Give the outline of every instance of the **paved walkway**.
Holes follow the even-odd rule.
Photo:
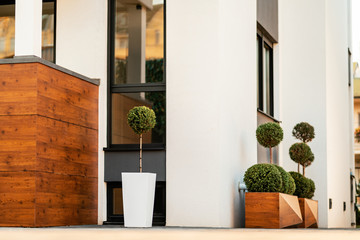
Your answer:
[[[257,240],[261,239],[268,240],[279,240],[283,239],[290,240],[335,240],[360,239],[360,229],[296,229],[273,230],[265,229],[212,229],[190,228],[174,228],[154,227],[150,229],[104,228],[86,228],[80,227],[74,228],[61,227],[63,228],[0,228],[0,240],[90,240],[150,240],[175,240],[179,239],[192,240],[200,240],[204,239],[209,240]]]

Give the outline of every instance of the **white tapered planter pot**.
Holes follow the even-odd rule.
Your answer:
[[[122,183],[123,199],[124,221],[124,227],[152,227],[153,212],[155,191],[156,175],[155,173],[122,173]]]

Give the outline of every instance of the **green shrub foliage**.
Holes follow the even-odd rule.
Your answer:
[[[276,146],[282,141],[283,137],[283,131],[281,127],[278,123],[269,122],[261,125],[257,128],[256,133],[256,137],[259,144],[267,148],[271,148]]]
[[[290,173],[288,171],[287,173],[289,177],[289,189],[287,193],[288,194],[293,195],[296,189],[296,185],[294,180]]]
[[[290,172],[290,173],[293,178],[295,182],[296,188],[294,194],[300,198],[307,198],[311,199],[314,195],[315,189],[315,185],[313,181],[312,180],[305,177],[301,174],[296,172]]]
[[[312,140],[315,136],[314,127],[308,123],[306,122],[303,122],[296,124],[294,128],[293,127],[292,135],[296,138],[300,140],[305,143],[312,141]]]
[[[282,193],[288,193],[289,191],[290,185],[290,181],[289,176],[291,177],[282,167],[275,165],[274,165],[279,171],[281,175],[282,179],[282,187],[280,191]]]
[[[256,164],[247,169],[244,176],[244,181],[246,185],[249,192],[279,192],[282,190],[283,186],[282,180],[282,176],[280,172],[276,166],[271,164]]]
[[[153,110],[145,106],[138,106],[133,108],[129,111],[129,112],[127,116],[128,121],[128,125],[132,128],[135,133],[139,135],[145,133],[155,127],[156,122],[156,118],[155,114]]]
[[[295,143],[290,147],[289,152],[290,158],[297,163],[307,166],[311,164],[312,161],[313,163],[314,157],[310,147],[307,144],[303,143]]]
[[[310,190],[308,194],[309,195],[305,197],[311,199],[312,199],[314,195],[316,188],[315,189],[315,184],[313,180],[309,178],[307,178],[309,182],[310,186]]]

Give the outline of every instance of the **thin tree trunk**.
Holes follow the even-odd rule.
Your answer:
[[[298,173],[300,173],[300,163],[298,163]]]
[[[272,153],[272,149],[270,146],[270,164],[273,164],[273,157]]]
[[[140,163],[139,168],[141,174],[142,171],[142,134],[140,134]]]
[[[303,175],[305,178],[305,166],[303,166]]]

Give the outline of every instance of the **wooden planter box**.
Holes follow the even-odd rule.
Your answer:
[[[283,228],[294,225],[301,224],[302,222],[302,217],[298,199],[296,196],[280,193],[247,192],[245,195],[245,228]]]
[[[302,228],[318,228],[318,201],[305,198],[299,198],[299,203],[301,211],[301,213],[303,218],[303,222],[295,227]]]

